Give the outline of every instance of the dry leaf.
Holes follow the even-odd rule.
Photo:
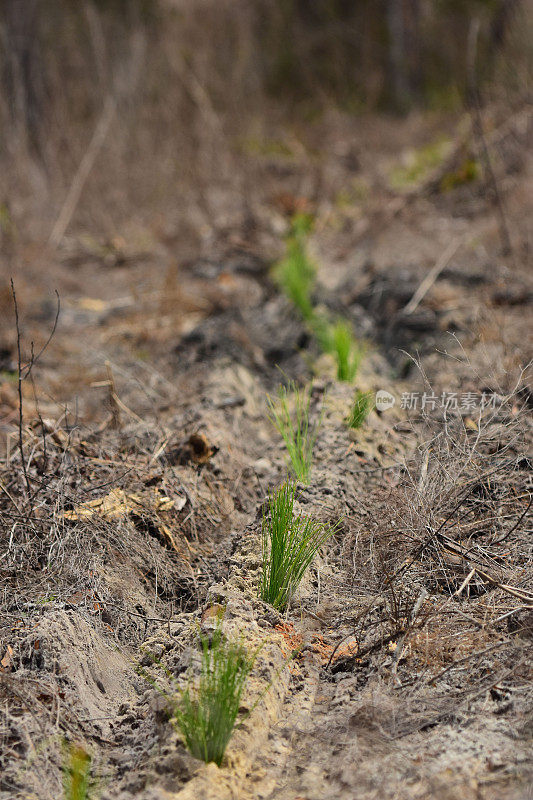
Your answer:
[[[8,644],[6,651],[1,661],[0,662],[0,666],[2,671],[6,671],[11,669],[13,665],[13,648]]]
[[[105,311],[107,309],[109,304],[105,301],[100,299],[87,297],[83,297],[78,300],[77,304],[80,309],[97,313]]]
[[[161,494],[157,488],[146,496],[130,493],[125,493],[122,489],[114,488],[109,494],[104,497],[82,503],[74,509],[64,512],[64,519],[75,520],[90,518],[97,515],[107,519],[115,519],[130,513],[140,513],[144,511],[163,512],[168,511],[176,506],[175,501]],[[185,505],[185,499],[179,497],[178,510]]]
[[[213,447],[208,441],[206,437],[203,433],[197,433],[190,436],[187,443],[190,449],[190,459],[200,464],[206,463],[213,454],[217,452],[217,448]]]

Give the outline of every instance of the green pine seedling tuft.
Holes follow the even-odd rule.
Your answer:
[[[90,773],[92,760],[90,755],[80,746],[66,742],[63,743],[64,756],[63,763],[63,795],[66,800],[89,800],[92,783]]]
[[[291,230],[286,240],[286,254],[273,268],[274,278],[284,293],[299,311],[308,328],[315,336],[322,350],[333,355],[337,364],[337,378],[342,381],[353,382],[363,355],[362,345],[354,338],[352,328],[347,320],[340,318],[334,322],[329,319],[328,315],[315,310],[312,297],[316,280],[316,267],[307,252],[307,238],[312,226],[312,217],[300,214],[294,217],[291,226]]]
[[[351,325],[347,320],[340,318],[333,323],[323,314],[315,313],[311,322],[311,328],[322,350],[333,355],[337,366],[337,379],[346,382],[353,382],[355,378],[364,353],[362,345],[354,337]]]
[[[302,578],[317,552],[335,531],[337,526],[332,528],[307,516],[294,515],[295,485],[287,480],[268,500],[268,509],[264,512],[262,526],[262,575],[259,593],[261,599],[280,611],[284,611],[300,583]]]
[[[363,354],[361,346],[355,339],[353,335],[351,326],[346,320],[340,320],[335,323],[333,330],[333,341],[334,353],[337,363],[337,376],[339,380],[344,381],[351,382],[355,379]]]
[[[208,636],[200,636],[202,651],[202,662],[200,679],[195,691],[190,686],[181,691],[174,705],[174,720],[184,739],[189,752],[195,757],[206,762],[213,762],[220,766],[235,725],[241,701],[241,697],[258,651],[250,655],[242,642],[228,640],[223,636],[219,622],[210,641]]]
[[[348,427],[355,429],[359,429],[363,424],[374,407],[373,391],[368,391],[364,392],[358,389],[355,393],[354,397],[347,420]]]
[[[309,416],[312,388],[304,389],[297,387],[294,381],[289,381],[287,387],[279,386],[277,400],[267,394],[267,402],[269,418],[282,437],[286,445],[291,466],[297,479],[303,483],[308,483],[312,465],[313,451],[314,446],[322,420],[321,415],[313,427],[309,424]],[[291,394],[294,402],[289,399]]]
[[[331,351],[336,359],[337,365],[337,377],[339,381],[353,382],[356,376],[363,355],[363,351],[361,346],[354,338],[351,326],[346,320],[341,319],[332,325],[331,335],[332,347]]]
[[[305,321],[310,320],[313,314],[312,293],[315,284],[316,270],[315,266],[308,255],[306,240],[312,224],[311,218],[306,215],[296,215],[291,226],[291,231],[286,241],[286,255],[274,267],[273,273],[275,279],[283,291],[299,311]]]

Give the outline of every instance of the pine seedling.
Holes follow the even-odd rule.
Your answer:
[[[64,742],[63,786],[63,795],[66,800],[89,800],[92,783],[90,775],[91,763],[91,756],[80,746]]]
[[[346,320],[340,319],[333,325],[331,334],[332,342],[332,351],[337,363],[337,378],[341,381],[351,382],[355,379],[363,354],[362,347],[355,339],[350,325]]]
[[[291,224],[291,235],[296,236],[304,237],[308,235],[312,232],[314,222],[312,214],[307,213],[297,213],[292,217]]]
[[[335,322],[331,322],[324,314],[315,313],[311,321],[311,328],[322,350],[333,355],[337,366],[337,380],[351,382],[355,379],[363,354],[363,346],[354,338],[351,326],[347,320],[340,318]]]
[[[326,353],[331,353],[334,347],[333,338],[333,326],[327,315],[323,312],[319,311],[315,311],[309,323],[310,329],[317,341],[322,351]]]
[[[353,429],[359,429],[363,424],[374,407],[373,392],[369,391],[364,392],[358,389],[355,393],[354,397],[347,420],[347,426]]]
[[[316,269],[307,252],[306,238],[311,226],[311,219],[304,215],[298,215],[294,218],[291,228],[291,232],[287,238],[285,257],[274,266],[274,276],[283,291],[289,299],[298,309],[304,320],[310,320],[313,314],[312,293],[315,283]]]
[[[291,466],[297,479],[303,483],[308,483],[312,465],[313,449],[322,420],[322,415],[314,425],[310,426],[309,417],[312,387],[305,389],[300,389],[293,381],[289,381],[288,387],[279,386],[277,400],[267,394],[267,402],[269,418],[282,437],[286,445]],[[291,403],[289,396],[290,394],[295,402]]]
[[[174,708],[174,720],[184,739],[189,752],[195,757],[206,762],[213,762],[220,766],[235,725],[240,705],[241,697],[258,651],[250,655],[244,645],[240,642],[226,640],[219,625],[215,629],[210,642],[209,637],[201,636],[202,656],[201,674],[198,685],[195,690],[189,686],[180,692]]]
[[[294,516],[295,485],[288,480],[268,499],[268,509],[264,512],[262,524],[262,576],[259,594],[261,599],[280,611],[284,611],[301,581],[304,574],[318,551],[334,532],[337,527],[332,528],[303,515]]]

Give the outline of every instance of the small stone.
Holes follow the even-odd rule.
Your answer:
[[[254,464],[254,468],[256,472],[259,476],[263,476],[272,470],[272,464],[268,459],[264,458],[259,458]]]

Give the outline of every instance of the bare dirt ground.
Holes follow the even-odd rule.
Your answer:
[[[2,614],[0,624],[0,798],[60,798],[64,736],[91,752],[96,795],[109,800],[172,798],[397,799],[523,800],[533,797],[533,722],[531,478],[531,397],[527,389],[531,238],[532,174],[526,147],[529,121],[519,114],[492,129],[498,145],[495,167],[505,207],[503,224],[488,185],[481,179],[442,192],[434,173],[395,191],[386,180],[405,155],[404,143],[431,141],[442,130],[440,120],[362,120],[354,131],[345,121],[316,132],[318,150],[293,155],[262,153],[258,170],[265,179],[246,220],[227,217],[184,263],[176,241],[154,236],[141,243],[121,232],[112,242],[71,233],[55,254],[28,243],[5,257],[4,266],[14,274],[26,358],[31,340],[43,344],[54,322],[56,286],[63,306],[55,336],[25,384],[23,437],[31,499],[23,476],[17,429],[16,336],[7,281],[3,296],[0,422],[7,445],[0,473]],[[280,383],[279,369],[297,381],[314,377],[312,415],[324,412],[310,485],[301,489],[300,507],[324,521],[342,520],[339,530],[312,567],[286,616],[258,601],[261,508],[268,492],[286,477],[284,449],[266,414],[265,397]],[[251,646],[264,643],[244,700],[248,709],[270,683],[269,691],[235,732],[222,767],[200,763],[187,754],[169,719],[165,692],[196,663],[196,628],[208,629],[218,608],[224,608],[224,630],[241,634]],[[311,247],[319,269],[316,301],[348,317],[369,346],[356,386],[394,394],[394,409],[372,413],[363,429],[352,436],[343,423],[354,388],[337,382],[327,357],[321,356],[298,316],[270,279],[269,263],[280,254],[287,215],[301,207],[317,215]],[[486,409],[401,408],[401,395],[431,391],[497,397]],[[404,310],[429,272],[448,250],[440,272],[409,314]],[[510,232],[512,252],[502,254],[503,226]]]

